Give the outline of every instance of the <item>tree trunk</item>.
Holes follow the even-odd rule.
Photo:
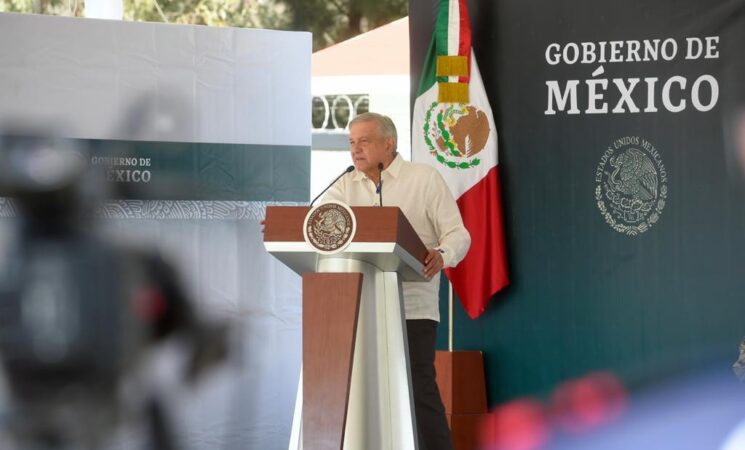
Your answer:
[[[338,41],[341,41],[358,35],[362,33],[361,24],[363,17],[362,11],[357,8],[356,8],[354,4],[350,6],[350,10],[347,16],[348,20],[348,25],[343,38]]]

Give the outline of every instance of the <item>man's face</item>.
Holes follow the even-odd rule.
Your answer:
[[[377,172],[378,163],[382,162],[387,165],[393,146],[393,138],[382,138],[378,125],[375,121],[365,121],[355,123],[350,127],[349,138],[351,155],[355,168],[369,175]]]

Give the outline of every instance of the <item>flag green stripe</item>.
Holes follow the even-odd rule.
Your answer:
[[[437,22],[435,28],[436,50],[436,54],[439,56],[447,55],[448,53],[449,3],[450,0],[440,0]]]
[[[448,55],[449,18],[450,0],[441,0],[440,2],[437,22],[435,30],[435,36],[436,44],[434,61],[436,69],[436,56],[444,56]],[[435,81],[448,82],[448,77],[438,77]]]
[[[417,92],[417,98],[428,90],[438,81],[447,81],[447,77],[440,77],[440,80],[436,76],[436,66],[437,56],[447,55],[448,43],[449,8],[448,6],[449,0],[440,0],[438,15],[433,36],[426,54],[424,63]]]
[[[434,36],[430,43],[430,45],[425,57],[423,68],[420,79],[419,86],[417,93],[417,97],[421,96],[425,92],[429,90],[436,82],[435,70],[436,66],[436,58],[437,56],[435,52],[436,40]]]

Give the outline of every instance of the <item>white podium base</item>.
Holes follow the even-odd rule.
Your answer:
[[[345,258],[321,257],[318,261],[317,272],[357,272],[363,274],[363,283],[352,370],[350,391],[343,446],[343,450],[414,450],[418,448],[404,314],[401,282],[396,272],[383,272],[369,263]],[[302,449],[302,380],[298,391],[289,449],[294,450]]]

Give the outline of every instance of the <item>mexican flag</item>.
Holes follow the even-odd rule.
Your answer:
[[[434,34],[425,61],[415,104],[412,123],[412,160],[433,165],[442,174],[457,201],[464,223],[472,238],[471,246],[464,260],[456,267],[445,271],[469,316],[474,319],[483,312],[489,299],[508,283],[497,147],[497,135],[492,113],[471,45],[471,27],[465,0],[441,0]]]

